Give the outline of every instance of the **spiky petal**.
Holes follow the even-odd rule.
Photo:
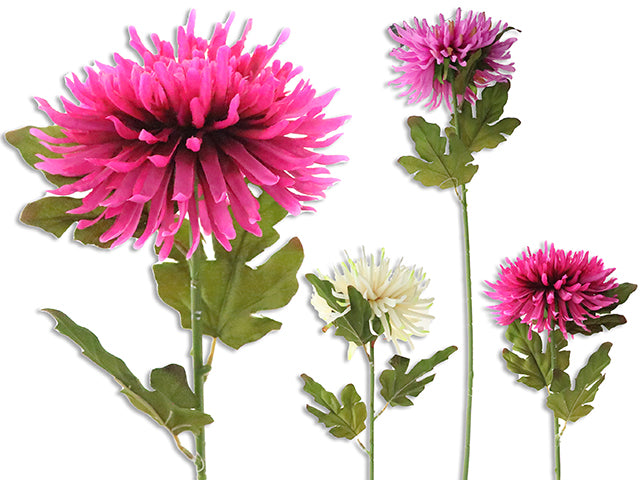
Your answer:
[[[477,98],[474,89],[484,87],[496,82],[507,82],[515,70],[512,63],[506,63],[510,58],[509,49],[517,38],[502,39],[498,38],[509,26],[500,22],[493,26],[491,18],[487,18],[484,13],[474,14],[471,10],[463,19],[461,9],[457,9],[454,20],[446,20],[441,13],[438,24],[430,26],[425,18],[421,21],[414,17],[414,26],[404,22],[389,29],[390,36],[402,45],[392,50],[391,56],[401,61],[402,65],[393,68],[402,75],[389,83],[395,86],[408,88],[401,96],[409,95],[408,103],[412,104],[426,100],[425,106],[431,109],[437,108],[444,101],[451,111],[452,83],[455,75],[477,51],[484,49],[470,85],[465,91],[464,98],[473,104]]]
[[[324,277],[332,283],[335,296],[349,309],[348,286],[354,286],[371,306],[373,314],[381,320],[385,339],[393,342],[399,353],[399,341],[408,342],[412,347],[411,336],[425,336],[429,331],[429,325],[434,317],[428,313],[434,298],[421,298],[429,283],[421,269],[405,266],[398,263],[393,267],[382,251],[378,257],[364,255],[363,251],[361,257],[356,260],[348,258],[347,262],[339,264],[334,270],[333,275]],[[321,318],[329,324],[341,315],[332,309],[322,297],[314,292],[310,301]]]
[[[589,257],[589,252],[581,251],[576,252],[557,250],[552,243],[549,247],[545,242],[545,247],[532,254],[529,249],[514,261],[506,259],[506,266],[501,266],[501,272],[496,283],[486,282],[494,290],[486,292],[488,296],[500,303],[491,307],[496,313],[497,322],[501,325],[508,325],[518,320],[529,325],[530,329],[539,332],[552,330],[557,326],[567,338],[567,323],[572,322],[587,331],[585,320],[596,317],[596,312],[617,302],[617,298],[608,296],[603,293],[618,286],[616,278],[608,278],[616,269],[605,269],[602,261],[596,257]]]
[[[227,250],[236,234],[231,214],[241,228],[260,237],[258,203],[247,183],[258,186],[293,215],[312,208],[304,203],[324,196],[324,190],[336,180],[327,176],[326,165],[345,160],[343,156],[318,154],[315,150],[332,144],[340,136],[333,133],[348,117],[326,118],[323,112],[336,90],[319,96],[307,81],[289,82],[301,72],[301,68],[272,59],[290,32],[285,28],[273,46],[259,45],[251,53],[242,51],[251,24],[249,20],[239,40],[228,46],[227,37],[233,14],[224,25],[217,23],[210,39],[197,37],[194,32],[195,13],[191,11],[186,28],[177,28],[177,48],[151,34],[155,52],[146,48],[134,28],[130,28],[130,44],[142,59],[142,64],[114,54],[114,65],[99,64],[86,70],[87,78],[83,81],[73,74],[66,84],[78,103],[61,98],[64,110],[59,113],[44,99],[37,99],[41,109],[63,130],[64,138],[52,138],[37,130],[32,131],[54,155],[43,156],[37,167],[47,172],[74,178],[73,182],[51,192],[60,195],[85,193],[82,206],[70,212],[86,214],[103,206],[96,218],[80,221],[78,228],[85,228],[103,219],[113,219],[112,225],[99,239],[104,242],[114,240],[113,246],[124,243],[138,231],[137,248],[157,232],[156,245],[161,246],[160,258],[165,258],[171,250],[175,234],[187,217],[190,222],[193,240],[189,256],[195,249],[202,234],[213,235]]]

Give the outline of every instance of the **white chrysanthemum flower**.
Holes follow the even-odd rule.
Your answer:
[[[385,339],[393,342],[399,353],[399,341],[407,342],[413,348],[410,336],[425,336],[434,317],[428,313],[434,298],[420,298],[430,282],[419,268],[402,266],[399,261],[393,268],[382,250],[377,260],[373,255],[367,256],[362,252],[362,257],[354,261],[347,256],[347,261],[338,265],[331,276],[322,277],[332,283],[335,297],[349,309],[348,286],[354,286],[368,302],[374,315],[379,318],[383,327],[383,334]],[[311,298],[311,303],[323,320],[330,324],[343,314],[332,309],[322,297],[315,292]]]

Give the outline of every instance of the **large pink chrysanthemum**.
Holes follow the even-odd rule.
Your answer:
[[[501,303],[492,307],[497,313],[497,322],[502,325],[508,325],[519,319],[538,332],[545,330],[552,330],[557,325],[566,338],[567,334],[566,324],[571,321],[588,332],[584,322],[587,318],[596,318],[594,313],[617,302],[617,298],[604,295],[606,291],[618,286],[616,278],[606,279],[615,269],[605,269],[602,261],[596,257],[589,258],[589,253],[582,251],[577,252],[556,250],[553,244],[549,247],[545,244],[544,248],[533,254],[529,249],[513,262],[507,258],[507,266],[501,266],[501,272],[498,280],[495,284],[486,282],[494,291],[487,292],[488,296]]]
[[[50,173],[76,178],[74,182],[51,192],[62,196],[87,191],[81,207],[68,212],[83,214],[105,206],[98,218],[79,222],[78,228],[86,228],[102,218],[114,218],[114,223],[99,239],[104,242],[115,239],[113,246],[125,243],[139,227],[145,227],[134,246],[139,247],[157,231],[156,245],[161,245],[160,258],[166,257],[172,247],[174,235],[187,216],[190,222],[193,240],[190,256],[198,244],[201,233],[214,236],[228,250],[235,235],[231,213],[242,229],[260,236],[258,203],[246,182],[257,185],[293,215],[312,208],[301,203],[324,196],[323,191],[335,181],[324,166],[345,160],[343,156],[318,154],[312,149],[331,145],[340,135],[329,136],[349,117],[326,118],[322,112],[337,90],[318,96],[307,81],[301,80],[290,89],[286,85],[303,69],[271,58],[290,34],[285,28],[273,46],[257,46],[252,53],[242,53],[251,24],[248,20],[241,38],[230,47],[226,42],[232,15],[225,24],[217,24],[210,40],[194,36],[195,13],[191,11],[186,28],[178,28],[176,53],[172,44],[151,35],[156,54],[145,47],[134,28],[130,28],[131,45],[143,59],[142,65],[114,54],[114,66],[96,63],[96,68],[86,68],[87,78],[84,82],[74,75],[66,82],[77,103],[61,98],[65,111],[57,112],[45,100],[37,99],[41,108],[62,130],[64,138],[52,138],[37,130],[32,131],[54,154],[61,154],[62,158],[41,158],[38,168]]]
[[[476,14],[469,12],[463,20],[462,13],[458,8],[454,20],[445,20],[444,15],[440,15],[438,24],[432,26],[424,19],[420,22],[414,17],[415,27],[411,27],[406,21],[389,29],[390,36],[402,45],[393,49],[391,55],[404,63],[393,68],[402,75],[389,83],[399,87],[409,86],[408,90],[400,95],[409,95],[408,103],[415,103],[427,99],[426,106],[434,110],[444,101],[451,111],[452,83],[456,72],[467,65],[467,60],[479,50],[484,49],[471,81],[475,87],[480,88],[495,82],[507,82],[511,77],[511,72],[515,71],[512,63],[506,63],[510,58],[509,48],[517,39],[496,40],[508,27],[506,23],[493,26],[490,18],[486,18],[484,13]],[[473,103],[477,98],[474,89],[467,87],[464,98]]]

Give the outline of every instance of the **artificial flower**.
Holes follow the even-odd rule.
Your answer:
[[[390,36],[402,46],[392,50],[391,55],[403,63],[393,68],[402,75],[389,83],[400,88],[409,86],[402,96],[409,95],[408,104],[416,103],[427,99],[426,106],[432,109],[438,108],[443,100],[451,111],[452,83],[456,75],[478,51],[482,51],[477,61],[475,71],[464,93],[464,99],[472,103],[477,99],[475,90],[489,85],[495,82],[507,82],[514,70],[513,63],[506,63],[510,58],[509,48],[517,40],[513,37],[502,41],[501,36],[508,28],[508,24],[499,22],[494,26],[491,18],[487,18],[484,13],[474,14],[471,10],[463,19],[460,7],[452,20],[445,20],[444,15],[440,15],[438,24],[430,26],[425,18],[421,21],[414,17],[414,28],[404,21],[402,26],[395,24],[389,31]]]
[[[407,342],[413,347],[410,336],[425,336],[429,331],[429,325],[434,317],[428,313],[434,298],[420,298],[430,282],[419,268],[402,266],[399,262],[393,267],[382,251],[377,258],[372,255],[368,256],[364,253],[355,261],[347,256],[347,261],[340,264],[334,269],[333,275],[322,277],[332,283],[335,297],[349,310],[348,286],[354,286],[371,307],[372,315],[380,319],[385,340],[392,341],[399,352],[399,341]],[[335,312],[319,294],[314,292],[310,302],[323,320],[329,324],[333,322],[345,312]]]
[[[67,79],[67,86],[77,102],[61,98],[64,111],[56,111],[46,100],[37,99],[41,109],[62,129],[62,138],[51,137],[36,129],[32,131],[52,153],[35,166],[44,171],[72,178],[70,183],[51,192],[60,195],[85,193],[82,206],[68,212],[86,215],[95,211],[95,218],[79,221],[78,228],[85,228],[103,219],[113,219],[112,225],[99,239],[104,242],[113,240],[113,246],[122,244],[140,230],[134,247],[140,247],[155,233],[160,259],[165,258],[171,250],[175,235],[185,219],[189,218],[192,239],[189,257],[198,245],[201,233],[214,236],[227,251],[236,235],[232,214],[240,228],[260,237],[258,203],[248,183],[257,186],[293,215],[311,209],[305,202],[323,197],[325,189],[336,180],[327,176],[326,166],[346,159],[342,156],[318,154],[314,149],[331,145],[339,136],[332,133],[349,117],[325,118],[323,111],[337,90],[318,96],[308,81],[302,80],[290,86],[289,82],[301,72],[301,68],[272,59],[290,32],[285,28],[273,46],[258,45],[251,53],[243,51],[251,21],[247,22],[240,39],[231,45],[226,45],[233,14],[225,24],[217,24],[209,40],[194,35],[195,14],[192,10],[186,26],[177,29],[177,48],[151,34],[155,52],[146,48],[134,28],[130,28],[130,44],[142,59],[142,64],[114,54],[114,65],[96,64],[96,68],[87,68],[84,82],[75,75]]]
[[[497,322],[501,325],[508,325],[517,320],[529,325],[530,329],[538,332],[554,330],[556,324],[567,338],[567,323],[572,322],[588,332],[588,328],[584,322],[589,318],[596,318],[597,311],[617,302],[617,298],[605,295],[605,292],[618,286],[616,278],[608,278],[615,269],[606,269],[598,257],[589,257],[589,252],[581,251],[573,252],[556,249],[552,243],[549,247],[545,242],[545,247],[532,254],[530,248],[514,261],[506,259],[506,266],[502,266],[498,281],[494,283],[486,282],[493,290],[486,294],[500,303],[491,307],[497,314]]]

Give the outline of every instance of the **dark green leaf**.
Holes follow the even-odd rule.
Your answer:
[[[636,289],[637,285],[629,283],[623,283],[617,287],[604,292],[605,296],[618,298],[618,302],[594,312],[597,318],[587,318],[584,322],[588,329],[588,332],[573,322],[567,323],[567,331],[572,334],[581,334],[587,336],[607,330],[611,330],[613,328],[627,323],[626,319],[623,315],[610,313],[616,308],[627,301],[630,296]]]
[[[474,52],[466,61],[466,65],[460,68],[454,79],[453,85],[453,89],[457,94],[462,95],[465,93],[467,87],[469,86],[477,68],[482,59],[483,51],[481,49]]]
[[[31,129],[35,128],[53,137],[60,138],[64,137],[59,126],[54,126],[44,127],[44,128],[29,126],[13,131],[8,132],[4,135],[8,143],[17,149],[24,160],[28,165],[35,169],[35,164],[43,161],[35,155],[39,154],[43,155],[49,158],[60,158],[61,155],[51,152],[41,144],[39,140],[30,133]],[[59,175],[53,175],[39,170],[46,178],[49,182],[58,187],[67,184],[75,182],[77,178],[66,177]]]
[[[329,429],[329,433],[339,438],[343,438],[352,439],[365,429],[365,420],[367,416],[367,410],[365,405],[362,401],[355,388],[351,383],[345,386],[341,394],[342,405],[333,393],[327,391],[320,384],[316,382],[309,376],[302,374],[301,376],[305,382],[304,391],[308,393],[312,396],[316,403],[327,410],[327,412],[318,409],[310,405],[307,405],[307,410]]]
[[[566,379],[563,390],[552,392],[547,399],[547,406],[553,410],[558,417],[570,422],[574,422],[591,412],[594,408],[589,404],[594,400],[598,389],[605,377],[602,373],[603,369],[610,363],[610,358],[608,354],[611,348],[612,344],[605,341],[589,359],[586,365],[579,372],[576,378],[574,389],[569,389],[570,385],[566,385]]]
[[[553,392],[560,392],[565,390],[571,387],[571,380],[568,374],[562,370],[554,369],[553,375],[553,379],[550,386],[550,390]]]
[[[247,343],[257,340],[269,332],[280,328],[280,323],[257,313],[284,307],[299,288],[296,275],[303,259],[302,245],[295,237],[258,267],[252,268],[246,264],[265,249],[275,243],[279,236],[272,226],[286,216],[286,212],[269,195],[262,195],[260,199],[262,219],[259,223],[263,231],[263,237],[256,237],[236,225],[237,237],[232,243],[233,251],[227,252],[217,244],[213,245],[217,259],[204,261],[200,274],[202,297],[205,305],[202,313],[204,333],[213,337],[236,349]],[[188,264],[183,253],[175,249],[171,254],[171,260],[154,266],[154,273],[158,287],[158,294],[165,303],[179,312],[183,328],[190,328],[191,321],[190,300],[190,277]]]
[[[337,312],[342,312],[347,307],[340,304],[340,302],[333,294],[333,284],[328,280],[321,279],[313,274],[308,274],[304,277],[311,283],[318,295],[325,300],[330,308]]]
[[[610,313],[616,308],[626,302],[632,293],[637,289],[637,285],[630,283],[622,283],[617,287],[604,292],[604,295],[611,297],[617,297],[618,302],[597,311],[597,313],[601,314]]]
[[[493,47],[506,32],[513,30],[520,31],[512,27],[507,27],[495,37],[492,43],[473,53],[466,61],[466,65],[459,68],[453,84],[453,90],[460,95],[464,94],[467,87],[475,91],[476,87],[472,80],[477,70],[489,69],[492,67],[486,63],[487,56],[489,55]]]
[[[508,97],[509,83],[505,82],[496,84],[483,90],[481,99],[477,101],[475,106],[476,114],[474,118],[472,106],[469,102],[464,102],[458,115],[459,131],[459,137],[467,148],[472,152],[476,152],[486,148],[494,148],[506,139],[506,135],[510,135],[521,122],[516,118],[507,118],[500,120]]]
[[[63,313],[53,309],[44,309],[57,321],[56,330],[69,338],[81,348],[84,355],[114,378],[122,386],[122,392],[134,406],[148,415],[175,435],[188,430],[195,432],[213,421],[210,416],[192,408],[192,392],[187,393],[188,388],[182,367],[172,365],[152,371],[152,386],[157,390],[151,391],[144,387],[121,359],[111,354],[104,349],[95,335],[87,329],[76,324]]]
[[[443,189],[456,187],[469,182],[479,167],[471,164],[473,157],[465,145],[455,136],[449,137],[449,153],[445,153],[447,145],[447,137],[441,137],[439,125],[428,123],[422,117],[412,116],[408,120],[412,138],[415,144],[415,148],[421,159],[410,156],[401,157],[398,161],[414,179],[426,186],[437,186]]]
[[[457,350],[456,346],[451,346],[436,353],[430,358],[421,360],[407,373],[409,363],[409,359],[395,354],[389,362],[392,368],[382,372],[380,376],[380,382],[382,386],[381,393],[382,397],[392,406],[409,406],[414,404],[408,397],[417,397],[424,389],[427,384],[434,380],[435,374],[425,377],[434,367],[448,359],[451,354]]]
[[[171,364],[161,368],[152,370],[150,377],[150,386],[155,390],[162,393],[170,400],[181,407],[188,408],[196,408],[198,405],[198,398],[191,389],[188,383],[185,370],[181,365]]]
[[[359,346],[366,344],[373,340],[377,335],[371,331],[370,324],[374,316],[369,303],[355,287],[349,285],[348,291],[350,310],[345,314],[335,320],[336,329],[335,334],[343,337],[347,340],[354,343]]]
[[[566,326],[568,334],[581,334],[587,336],[607,330],[611,330],[613,328],[627,323],[626,319],[623,315],[613,314],[608,315],[604,315],[593,318],[588,318],[583,322],[589,330],[587,331],[573,322],[568,322]]]
[[[541,337],[535,331],[531,331],[531,341],[528,337],[529,333],[528,325],[515,321],[507,327],[506,337],[513,345],[513,352],[505,348],[502,353],[508,369],[520,376],[518,381],[537,390],[541,389],[550,385],[553,379],[553,372],[551,368],[551,350],[549,346],[543,351]],[[555,342],[557,351],[556,364],[556,369],[563,371],[569,366],[569,351],[563,350],[568,344],[559,330],[554,330],[552,334]]]

